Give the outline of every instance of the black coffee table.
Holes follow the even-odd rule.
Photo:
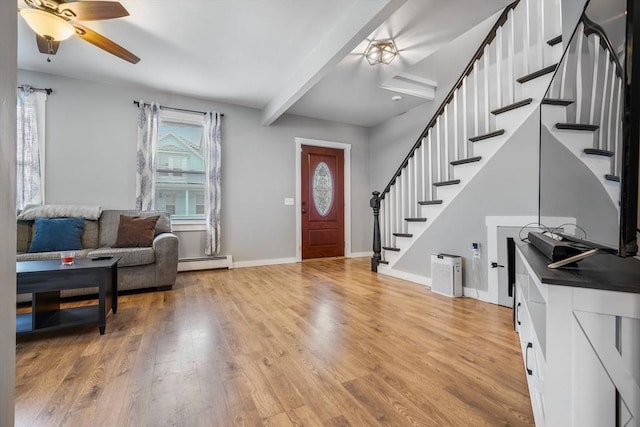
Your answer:
[[[50,330],[91,323],[98,324],[100,334],[104,334],[106,323],[106,316],[111,309],[115,315],[117,311],[117,264],[120,257],[110,257],[99,259],[76,259],[73,265],[62,265],[61,260],[20,261],[16,262],[17,278],[17,294],[32,293],[32,309],[31,313],[17,315],[16,332],[20,334],[45,330]],[[60,309],[60,290],[98,287],[98,305]]]

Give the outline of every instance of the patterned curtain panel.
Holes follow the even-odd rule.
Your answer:
[[[154,210],[155,198],[155,160],[158,137],[160,106],[156,102],[146,106],[142,99],[139,103],[136,164],[136,209],[143,210]]]
[[[221,114],[213,112],[209,112],[205,114],[205,122],[204,127],[206,175],[205,184],[205,204],[206,226],[205,255],[217,255],[220,250],[220,231],[221,201]]]
[[[40,154],[40,147],[38,137],[37,107],[36,96],[30,86],[25,85],[18,88],[17,95],[17,150],[16,179],[17,183],[16,210],[22,210],[27,204],[42,204],[42,185]]]

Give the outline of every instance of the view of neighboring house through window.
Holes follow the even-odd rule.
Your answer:
[[[199,114],[180,114],[170,111],[161,111],[156,158],[156,189],[155,208],[159,210],[165,210],[171,213],[173,219],[204,219],[205,175],[204,144],[203,138],[204,134],[203,116]]]

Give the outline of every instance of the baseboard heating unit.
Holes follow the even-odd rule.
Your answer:
[[[187,258],[179,259],[178,264],[178,272],[187,271],[192,271],[214,269],[221,269],[226,268],[231,270],[233,267],[232,255],[225,255],[221,256],[204,257],[192,258]]]

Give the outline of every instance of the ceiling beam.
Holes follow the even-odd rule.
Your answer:
[[[269,126],[283,114],[349,53],[355,48],[401,6],[408,0],[376,0],[378,8],[371,8],[373,0],[356,0],[345,13],[341,20],[337,22],[332,30],[318,44],[309,54],[298,68],[292,72],[286,83],[268,103],[262,110],[262,125]]]

